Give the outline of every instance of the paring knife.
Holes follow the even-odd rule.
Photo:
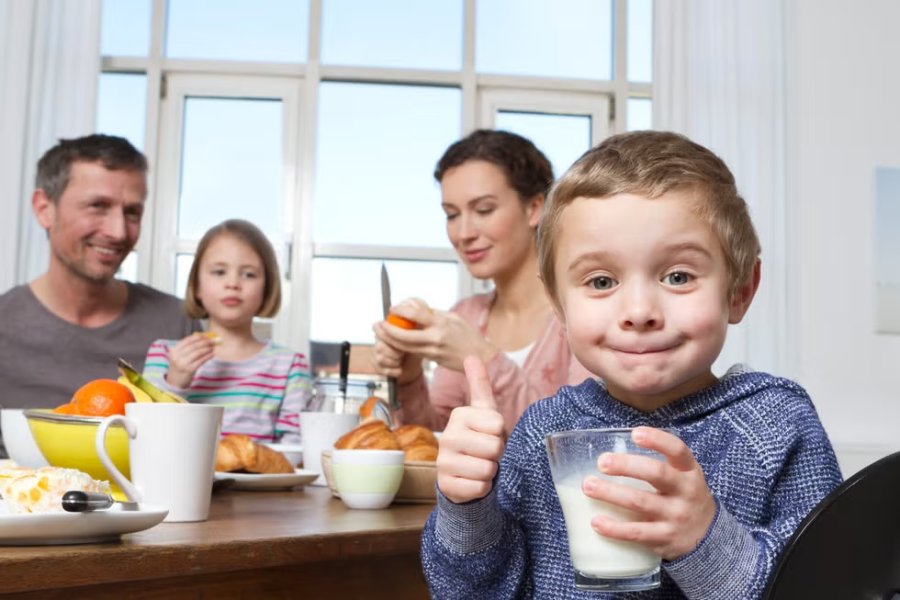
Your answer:
[[[339,396],[335,401],[335,413],[343,413],[345,409],[348,379],[350,356],[351,345],[349,341],[345,341],[341,344],[339,364],[339,379],[338,383],[339,391]]]
[[[381,267],[381,288],[383,312],[383,317],[387,319],[391,305],[391,294],[390,283],[387,270],[383,261]],[[388,399],[388,403],[391,410],[396,410],[400,408],[399,402],[397,396],[396,383],[396,379],[392,377],[387,377]]]

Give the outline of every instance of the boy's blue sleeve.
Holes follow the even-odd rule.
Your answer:
[[[664,561],[663,567],[689,599],[710,598],[750,600],[760,598],[788,540],[800,523],[819,502],[841,483],[842,477],[830,443],[816,417],[794,428],[795,436],[772,483],[771,500],[767,508],[768,516],[752,526],[745,525],[717,498],[717,513],[706,536],[693,551],[671,562]],[[748,482],[735,482],[732,502],[740,502],[742,487]],[[767,457],[762,453],[757,459],[764,461]]]
[[[496,488],[485,498],[462,504],[455,504],[438,492],[438,504],[427,521],[422,540],[422,560],[425,575],[433,598],[442,600],[456,598],[471,600],[476,598],[509,599],[531,598],[525,575],[527,561],[523,534],[519,526],[498,504]]]

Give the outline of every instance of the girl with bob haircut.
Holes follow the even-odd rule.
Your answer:
[[[252,331],[253,318],[273,318],[280,308],[281,292],[279,270],[274,250],[262,231],[247,220],[231,219],[211,228],[200,241],[189,276],[184,308],[191,318],[208,319],[209,325],[207,332],[192,334],[180,340],[157,340],[148,348],[144,374],[151,382],[192,402],[225,406],[222,434],[246,434],[258,441],[300,442],[299,412],[307,406],[310,395],[310,370],[305,356],[271,341],[258,340]]]

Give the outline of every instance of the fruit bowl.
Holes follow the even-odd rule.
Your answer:
[[[80,416],[55,413],[50,409],[26,409],[24,413],[36,443],[40,450],[51,466],[73,468],[84,472],[94,479],[103,480],[110,480],[110,476],[100,461],[95,449],[95,437],[99,424],[103,421],[103,417]],[[106,438],[106,449],[115,466],[128,478],[130,478],[128,443],[128,436],[123,427],[117,424],[109,428]],[[114,498],[122,500],[126,499],[118,487],[111,484]]]

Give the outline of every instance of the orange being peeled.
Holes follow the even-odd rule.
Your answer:
[[[125,385],[110,379],[96,379],[87,383],[76,391],[69,404],[74,406],[74,413],[68,413],[86,416],[108,416],[114,414],[125,414],[125,404],[135,401],[133,394]],[[65,412],[59,410],[60,406],[55,412]]]
[[[417,328],[417,323],[413,321],[392,313],[389,313],[386,319],[387,322],[400,328],[409,330]]]

